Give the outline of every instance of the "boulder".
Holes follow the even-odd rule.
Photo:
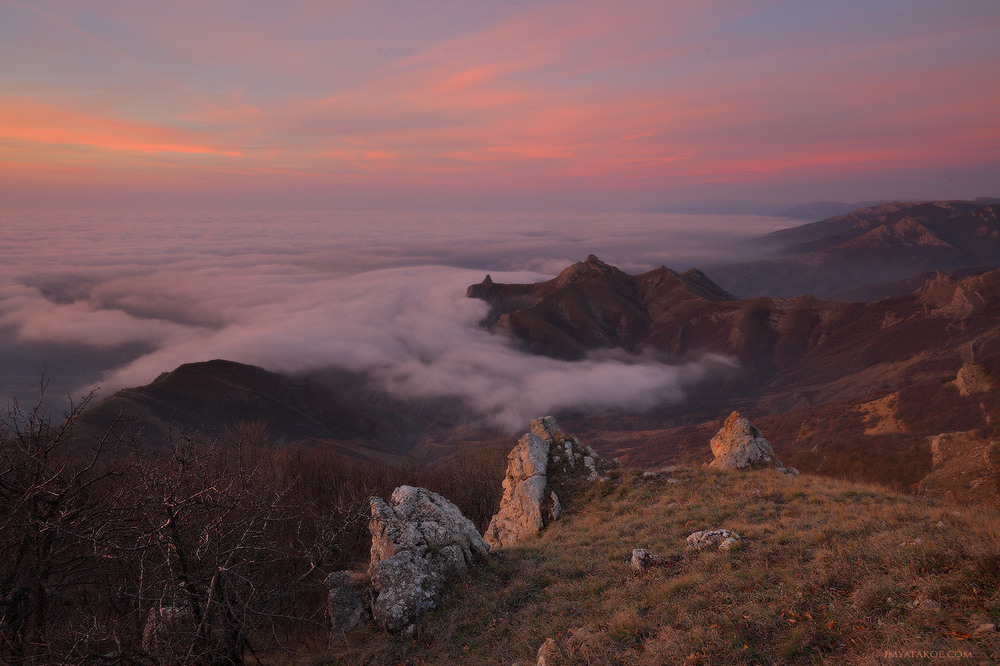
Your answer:
[[[726,420],[723,426],[713,438],[710,443],[714,459],[708,467],[724,470],[740,470],[766,468],[777,468],[791,474],[791,469],[786,470],[776,458],[770,444],[763,436],[761,431],[735,411]]]
[[[366,620],[369,614],[369,606],[367,590],[368,582],[365,576],[359,572],[347,571],[339,571],[329,574],[327,582],[330,591],[328,595],[328,614],[331,621],[332,632],[336,635],[349,631]]]
[[[372,574],[379,562],[404,550],[438,562],[449,576],[466,573],[469,565],[487,558],[490,546],[484,541],[473,523],[462,514],[458,507],[440,495],[422,488],[401,485],[394,490],[389,504],[377,497],[371,498],[371,519],[369,524],[372,540],[369,570]]]
[[[471,521],[464,517],[456,506],[441,496],[425,489],[402,485],[393,491],[389,504],[376,496],[371,499],[371,518],[369,526],[372,536],[369,570],[377,596],[374,603],[375,621],[388,631],[400,631],[436,605],[438,597],[448,580],[468,572],[468,567],[488,556],[489,546],[482,538]]]
[[[562,505],[552,486],[557,481],[563,481],[573,478],[589,481],[600,480],[600,468],[609,466],[590,447],[584,446],[574,437],[567,435],[551,415],[530,420],[530,431],[523,436],[508,456],[508,465],[502,486],[504,492],[498,512],[493,516],[484,536],[486,542],[495,548],[508,546],[522,542],[535,535],[548,523],[559,518],[562,512]]]
[[[743,539],[739,534],[723,529],[718,530],[700,531],[692,534],[687,537],[687,550],[699,551],[708,548],[716,548],[722,551],[728,551],[741,544]]]

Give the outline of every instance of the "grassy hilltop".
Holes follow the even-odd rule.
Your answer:
[[[391,636],[371,627],[360,628],[330,650],[299,656],[294,663],[535,664],[537,651],[546,638],[554,638],[560,650],[550,663],[693,664],[849,663],[998,663],[1000,635],[988,625],[1000,625],[1000,519],[994,511],[949,505],[813,476],[789,478],[767,470],[740,474],[683,468],[647,476],[635,469],[617,469],[609,481],[579,488],[565,498],[565,516],[524,546],[494,552],[489,562],[452,588],[441,607],[420,620],[413,635]],[[695,531],[719,528],[734,530],[745,538],[743,546],[731,551],[685,552],[686,537]],[[633,549],[639,546],[664,556],[664,565],[634,575],[627,564]]]

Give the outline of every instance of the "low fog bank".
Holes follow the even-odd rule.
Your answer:
[[[507,339],[478,327],[487,305],[464,296],[466,285],[480,281],[487,270],[501,283],[543,280],[592,252],[632,273],[664,264],[680,269],[731,258],[746,238],[789,225],[786,219],[715,216],[622,215],[612,216],[402,215],[344,214],[333,216],[259,216],[138,218],[7,218],[2,236],[11,259],[0,269],[0,329],[8,333],[0,392],[26,401],[25,388],[37,386],[42,365],[54,382],[62,369],[78,394],[99,383],[103,393],[145,383],[185,362],[224,358],[290,374],[333,365],[367,373],[396,396],[459,396],[497,426],[520,429],[528,417],[566,407],[638,409],[683,398],[684,387],[727,361],[713,357],[685,366],[670,366],[655,360],[607,356],[572,363],[528,355],[514,348]]]

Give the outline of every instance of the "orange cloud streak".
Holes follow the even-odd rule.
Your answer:
[[[196,139],[204,139],[192,132],[169,127],[74,111],[68,108],[17,97],[3,96],[0,100],[0,138],[23,143],[38,143],[61,146],[69,151],[82,145],[111,153],[121,152],[162,153],[227,157],[241,157],[241,151],[214,146]]]

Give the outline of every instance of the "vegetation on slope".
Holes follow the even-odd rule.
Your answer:
[[[841,663],[927,663],[957,657],[956,661],[988,662],[1000,653],[1000,635],[983,625],[1000,624],[1000,518],[994,513],[888,493],[882,489],[806,476],[793,479],[768,471],[735,474],[684,468],[645,478],[639,470],[625,469],[565,500],[566,515],[526,546],[495,552],[488,563],[454,588],[442,608],[424,617],[413,635],[391,636],[370,627],[357,630],[330,651],[321,651],[296,663],[533,664],[546,637],[557,639],[560,663],[704,664]],[[731,529],[746,537],[742,549],[686,553],[686,537],[697,530]],[[667,565],[633,575],[628,564],[632,549],[639,546],[664,556]]]
[[[482,530],[497,508],[509,440],[478,446],[431,469],[417,463],[397,467],[348,458],[320,447],[276,446],[260,423],[241,423],[215,438],[175,433],[166,448],[150,450],[139,433],[119,439],[108,432],[93,444],[82,444],[73,433],[87,402],[72,407],[65,421],[53,421],[39,406],[26,410],[13,403],[0,417],[0,571],[0,662],[7,664],[98,663],[121,664],[240,664],[259,660],[259,654],[297,652],[326,640],[326,575],[368,555],[369,496],[386,496],[400,484],[420,485],[448,495]]]

